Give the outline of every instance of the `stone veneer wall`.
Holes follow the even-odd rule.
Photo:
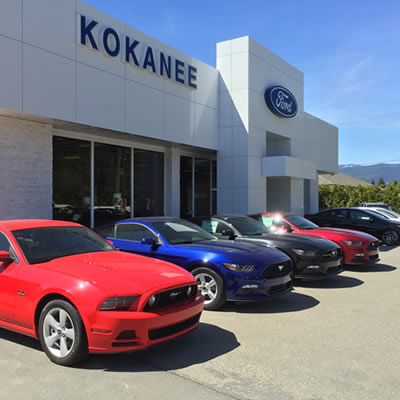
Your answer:
[[[30,218],[52,218],[52,134],[54,128],[50,125],[4,117],[0,117],[0,220]]]

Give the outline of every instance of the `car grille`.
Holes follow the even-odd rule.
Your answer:
[[[148,336],[149,334],[149,339],[153,341],[161,339],[178,333],[188,329],[195,325],[199,321],[200,315],[199,313],[193,317],[189,319],[183,321],[176,324],[161,328],[152,330],[149,331]]]
[[[266,278],[274,278],[284,276],[292,272],[291,260],[289,260],[281,262],[272,264],[267,266],[264,271],[263,273],[263,277]]]
[[[324,259],[325,258],[335,258],[340,257],[342,253],[341,254],[341,249],[332,249],[327,251],[323,254]]]
[[[379,242],[378,241],[374,241],[369,244],[367,249],[369,250],[373,250],[378,249],[379,245]]]
[[[195,298],[197,291],[197,285],[188,285],[176,288],[161,292],[155,294],[156,298],[155,304],[150,304],[150,298],[144,308],[144,311],[150,311],[164,307],[170,306],[176,304],[190,300]],[[187,294],[187,290],[191,287],[191,292],[189,296]]]

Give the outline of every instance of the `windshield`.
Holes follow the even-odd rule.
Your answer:
[[[239,231],[241,235],[260,235],[266,233],[270,233],[268,229],[264,225],[249,217],[232,217],[227,220]]]
[[[308,230],[312,229],[319,228],[319,226],[304,218],[304,217],[293,215],[289,215],[285,217],[288,221],[299,229],[305,230],[309,229]]]
[[[29,264],[33,264],[45,262],[57,258],[79,254],[104,251],[113,251],[114,248],[89,229],[82,227],[65,226],[63,227],[46,227],[26,229],[11,231],[17,241]]]
[[[151,225],[171,244],[189,244],[201,241],[217,240],[217,238],[198,226],[188,221],[181,221],[178,220],[174,221],[165,221],[155,222]]]

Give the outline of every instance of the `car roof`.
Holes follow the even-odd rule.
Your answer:
[[[11,231],[16,230],[23,229],[40,228],[44,227],[71,226],[83,226],[73,222],[67,221],[51,220],[29,219],[22,219],[20,220],[10,220],[0,221],[0,226],[5,228]]]
[[[131,223],[136,222],[144,222],[151,223],[155,222],[176,221],[184,221],[184,220],[177,217],[172,217],[156,216],[152,216],[150,217],[142,217],[132,218],[121,220],[116,221],[115,224]]]

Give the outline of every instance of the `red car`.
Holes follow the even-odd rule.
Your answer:
[[[95,233],[79,224],[59,221],[21,220],[0,222],[0,327],[39,339],[44,351],[53,362],[63,365],[71,365],[85,358],[88,353],[120,352],[141,349],[179,336],[196,328],[203,309],[204,300],[192,275],[178,266],[162,261],[118,251]]]
[[[379,251],[378,249],[379,243],[377,238],[366,233],[347,229],[331,228],[323,228],[300,216],[294,214],[282,212],[268,212],[250,216],[261,222],[275,232],[289,232],[299,234],[321,237],[332,241],[341,246],[343,253],[345,264],[364,264],[379,261]]]

